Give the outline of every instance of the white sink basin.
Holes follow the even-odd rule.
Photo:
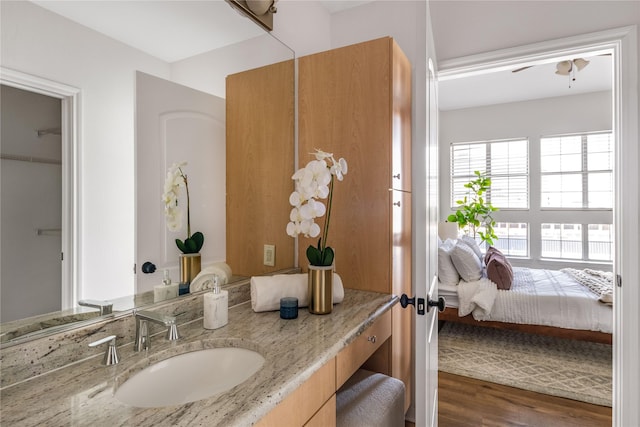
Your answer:
[[[228,390],[248,379],[262,367],[265,359],[257,352],[242,348],[223,347],[195,351],[175,356],[156,363],[137,373],[123,383],[115,392],[115,397],[123,403],[138,407],[158,407],[183,404],[203,399]]]

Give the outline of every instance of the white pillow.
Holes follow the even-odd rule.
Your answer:
[[[448,239],[440,245],[438,249],[438,278],[441,283],[449,285],[457,285],[460,278],[451,258],[451,253],[455,246],[455,241]]]
[[[450,254],[451,260],[462,280],[469,282],[479,280],[482,276],[482,266],[481,262],[472,249],[468,244],[462,241],[458,241],[454,247]]]
[[[473,237],[466,235],[462,237],[461,237],[459,241],[461,241],[469,246],[480,260],[481,262],[484,260],[484,256],[481,249],[476,241]]]

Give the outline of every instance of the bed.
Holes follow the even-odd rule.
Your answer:
[[[611,344],[613,325],[613,274],[589,269],[580,270],[570,269],[554,270],[513,267],[500,251],[492,247],[483,255],[474,240],[463,238],[441,242],[438,255],[439,293],[447,302],[447,308],[440,315],[439,320],[460,322],[535,333]]]

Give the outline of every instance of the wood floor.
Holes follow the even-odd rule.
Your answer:
[[[458,427],[477,426],[490,427],[523,426],[558,427],[578,426],[583,427],[612,426],[612,410],[608,407],[604,407],[528,391],[451,374],[439,372],[439,382],[438,423],[439,427]]]

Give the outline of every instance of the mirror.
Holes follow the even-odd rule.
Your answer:
[[[141,265],[133,266],[145,260],[136,260],[137,230],[135,214],[137,197],[142,190],[136,188],[135,101],[136,73],[140,72],[225,99],[225,78],[229,75],[295,58],[293,51],[222,1],[112,2],[2,1],[1,6],[1,67],[31,76],[34,83],[55,82],[72,94],[62,100],[63,108],[67,99],[76,100],[77,136],[77,146],[71,148],[77,161],[73,170],[78,180],[69,205],[76,206],[75,217],[63,219],[63,224],[76,232],[70,236],[71,256],[65,249],[63,266],[72,262],[67,275],[78,285],[66,291],[67,300],[89,299],[114,301],[114,311],[124,311],[150,302],[135,291]],[[29,320],[18,318],[11,320],[22,326],[41,328],[99,315],[97,309],[62,305],[60,313],[28,313]],[[2,290],[11,285],[33,301],[43,297],[38,287],[44,280],[7,282],[3,276]],[[113,23],[121,33],[103,34],[111,30],[104,23]],[[220,254],[215,258],[204,260],[202,265],[225,260]],[[73,130],[73,124],[63,122],[62,132]],[[162,272],[157,271],[154,281],[161,284]],[[221,30],[215,38],[207,32],[211,29]],[[0,329],[5,333],[9,325],[4,321]],[[142,37],[126,44],[132,35]],[[162,216],[162,204],[158,193],[159,212]],[[179,280],[175,272],[171,279]],[[227,171],[231,174],[245,171]]]

